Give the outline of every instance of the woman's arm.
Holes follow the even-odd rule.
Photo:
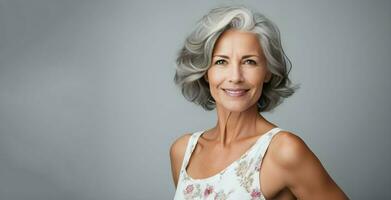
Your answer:
[[[346,195],[338,186],[329,175],[319,160],[300,137],[292,133],[283,131],[285,132],[278,134],[275,142],[271,151],[273,161],[279,166],[280,170],[283,174],[285,184],[294,194],[298,199],[305,200],[345,200],[349,198]]]
[[[171,167],[173,181],[176,189],[177,185],[179,177],[180,170],[183,160],[188,141],[191,136],[191,133],[186,133],[188,134],[184,134],[178,138],[172,143],[169,151]]]

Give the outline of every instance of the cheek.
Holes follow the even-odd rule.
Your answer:
[[[255,86],[259,86],[259,85],[263,84],[264,81],[266,77],[266,72],[263,70],[261,70],[257,69],[259,70],[254,70],[248,73],[247,74],[246,79],[247,77],[247,81],[251,83],[251,84]]]
[[[210,69],[209,69],[208,73],[208,77],[209,83],[211,87],[215,87],[219,85],[224,79],[224,76],[222,72],[219,72],[219,71],[212,68]]]

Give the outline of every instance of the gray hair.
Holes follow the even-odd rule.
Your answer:
[[[286,98],[292,95],[299,86],[293,86],[288,76],[291,69],[291,62],[285,54],[282,48],[279,29],[276,25],[262,14],[253,11],[242,5],[238,6],[223,6],[212,9],[198,21],[195,29],[186,39],[184,45],[178,53],[176,61],[177,66],[174,81],[176,85],[180,88],[184,97],[188,100],[202,106],[206,110],[213,110],[216,106],[215,101],[211,95],[209,85],[204,76],[211,64],[211,59],[215,43],[221,34],[226,30],[232,28],[257,34],[266,59],[267,67],[272,74],[271,81],[264,83],[261,96],[257,102],[258,112],[270,111],[282,103],[282,98]]]

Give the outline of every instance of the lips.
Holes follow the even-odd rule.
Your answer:
[[[236,96],[234,97],[240,96],[244,96],[242,95],[246,94],[247,91],[249,91],[249,89],[222,89],[230,96]]]
[[[249,89],[241,88],[234,89],[226,88],[223,90],[236,91],[240,91],[245,90],[245,91]]]

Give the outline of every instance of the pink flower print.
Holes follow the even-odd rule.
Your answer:
[[[208,185],[205,189],[204,192],[204,197],[206,197],[210,195],[213,191],[213,186]]]
[[[260,199],[261,194],[259,190],[257,189],[253,189],[253,192],[252,190],[251,195],[252,199],[250,200],[256,200]]]
[[[185,190],[185,193],[188,194],[192,192],[194,188],[195,187],[191,184],[187,186]]]

